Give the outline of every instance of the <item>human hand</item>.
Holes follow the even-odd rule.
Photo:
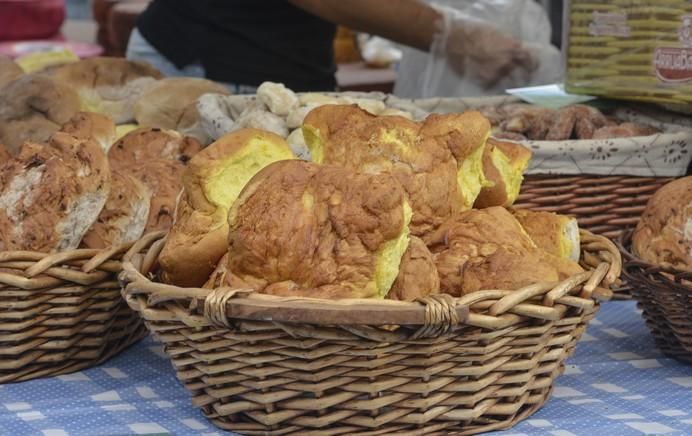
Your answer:
[[[445,49],[448,61],[458,73],[471,75],[487,88],[491,88],[502,79],[517,69],[527,75],[537,68],[537,61],[526,48],[522,46],[520,42],[504,34],[490,25],[479,21],[458,18],[451,21],[447,30]]]

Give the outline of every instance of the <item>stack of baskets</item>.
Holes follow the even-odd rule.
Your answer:
[[[146,335],[146,330],[137,314],[130,310],[121,297],[117,275],[122,269],[122,258],[129,248],[136,251],[146,248],[157,236],[151,235],[135,244],[131,243],[105,250],[80,249],[52,254],[22,251],[0,252],[0,383],[24,381],[39,377],[63,375],[97,365],[114,356]]]
[[[514,291],[490,290],[470,294],[458,299],[443,294],[410,303],[386,300],[327,300],[280,297],[247,292],[241,289],[189,289],[155,283],[155,267],[164,239],[153,243],[148,253],[128,256],[122,277],[123,294],[128,304],[142,316],[149,329],[163,342],[180,380],[193,395],[193,402],[217,427],[249,434],[444,434],[451,432],[470,434],[510,427],[539,409],[548,399],[555,380],[599,306],[599,301],[610,297],[609,285],[619,276],[621,265],[618,250],[609,239],[582,231],[582,265],[588,270],[559,283],[536,284]]]
[[[634,296],[637,300],[643,316],[657,345],[663,353],[680,360],[692,363],[692,272],[685,272],[662,267],[650,264],[640,259],[631,252],[631,244],[632,230],[622,233],[619,243],[619,247],[624,257],[624,265],[623,274],[630,284]]]

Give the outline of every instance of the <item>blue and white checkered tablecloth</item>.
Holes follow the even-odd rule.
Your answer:
[[[613,302],[605,305],[588,330],[568,364],[565,374],[558,379],[552,398],[544,408],[512,429],[498,434],[506,435],[608,435],[612,436],[649,434],[692,435],[692,367],[664,357],[656,348],[633,302]],[[176,379],[171,365],[156,342],[149,338],[100,367],[69,375],[0,386],[0,436],[42,435],[48,436],[75,435],[173,434],[180,435],[211,435],[224,433],[205,420],[201,413],[191,406],[189,395]]]

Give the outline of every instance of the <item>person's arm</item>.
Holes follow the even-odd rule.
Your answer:
[[[323,19],[330,22],[348,27],[355,30],[380,36],[425,51],[430,49],[441,16],[435,9],[417,0],[288,0],[291,4]]]
[[[489,87],[493,85],[518,67],[528,71],[536,68],[535,62],[529,52],[517,41],[486,23],[463,18],[445,18],[442,13],[418,0],[287,0],[293,5],[327,21],[360,31],[376,35],[426,51],[440,51],[458,73],[474,75],[482,83]]]

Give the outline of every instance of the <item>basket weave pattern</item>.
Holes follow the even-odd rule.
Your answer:
[[[66,374],[97,365],[113,356],[145,336],[147,332],[139,316],[130,309],[122,299],[117,276],[122,269],[121,259],[128,249],[142,249],[152,240],[151,236],[133,245],[132,243],[105,250],[79,249],[55,254],[21,251],[0,252],[0,383],[24,381],[40,377]]]
[[[521,193],[514,207],[555,212],[576,217],[580,227],[597,234],[611,238],[617,238],[623,229],[637,224],[649,198],[661,187],[674,178],[655,178],[624,176],[604,176],[588,175],[570,176],[548,175],[527,175],[522,186]]]
[[[622,234],[619,245],[625,260],[623,272],[631,286],[633,295],[642,311],[643,316],[659,349],[665,354],[686,362],[692,363],[692,272],[676,271],[646,263],[630,252],[632,231],[628,231]]]
[[[608,286],[620,273],[620,257],[614,244],[606,239],[583,231],[584,263],[590,270],[560,283],[536,284],[513,292],[498,290],[481,291],[456,299],[443,294],[412,303],[383,300],[324,300],[300,298],[284,298],[224,288],[214,290],[179,288],[149,281],[164,240],[154,244],[147,256],[134,256],[123,266],[123,295],[130,306],[141,314],[147,326],[163,342],[180,380],[193,395],[193,403],[218,427],[247,434],[439,434],[450,432],[469,434],[509,427],[540,408],[550,395],[554,379],[563,371],[563,364],[598,309],[598,300],[611,297]]]

